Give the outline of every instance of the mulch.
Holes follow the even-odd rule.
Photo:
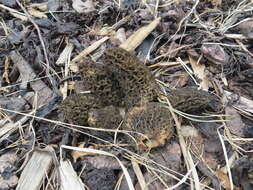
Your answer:
[[[29,176],[28,168],[29,162],[35,158],[35,154],[44,157],[41,153],[48,152],[52,160],[47,162],[47,169],[39,179],[38,185],[32,189],[67,189],[66,182],[77,179],[82,181],[77,188],[94,190],[127,189],[148,189],[152,190],[169,189],[225,189],[248,190],[253,189],[253,159],[252,154],[253,118],[253,2],[249,0],[214,0],[194,1],[176,0],[172,1],[154,0],[121,0],[117,1],[103,0],[29,0],[25,1],[15,0],[0,0],[0,189],[22,189],[24,176]],[[117,135],[105,134],[100,138],[96,131],[87,130],[87,126],[77,126],[67,122],[58,108],[66,97],[76,92],[80,78],[76,61],[85,59],[100,63],[106,48],[121,47],[138,56],[139,60],[149,68],[158,82],[167,92],[185,87],[193,87],[207,91],[219,99],[222,108],[211,113],[207,111],[199,117],[194,113],[176,121],[177,132],[162,146],[148,152],[142,153],[116,139]],[[74,174],[66,171],[66,162]],[[76,175],[73,179],[69,176],[63,180],[63,175]]]

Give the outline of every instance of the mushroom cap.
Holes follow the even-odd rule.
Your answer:
[[[173,108],[185,112],[189,112],[209,107],[213,108],[215,110],[220,107],[220,104],[218,103],[218,99],[206,91],[196,89],[196,88],[189,87],[185,87],[185,88],[176,89],[171,91],[167,96]]]
[[[131,134],[135,139],[137,143],[137,147],[141,150],[151,149],[157,147],[165,145],[166,140],[171,138],[174,134],[173,121],[169,110],[160,103],[156,102],[150,102],[138,107],[134,107],[128,111],[125,118],[124,123],[122,128],[126,129],[135,133]]]
[[[88,111],[92,108],[99,108],[102,106],[100,102],[99,102],[97,98],[91,95],[74,94],[69,96],[64,100],[63,101],[59,107],[59,111],[62,112],[65,119],[73,124],[80,125],[86,125],[89,123],[87,122],[88,116]]]
[[[153,75],[149,69],[141,62],[139,60],[135,55],[123,49],[119,48],[112,48],[106,50],[103,57],[103,61],[107,69],[111,76],[118,80],[118,84],[123,91],[124,96],[122,100],[123,106],[129,108],[136,105],[140,105],[140,103],[146,102],[153,101],[157,99],[159,88],[158,84],[157,84]]]

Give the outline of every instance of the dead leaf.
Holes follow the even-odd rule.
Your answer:
[[[189,75],[183,75],[181,76],[175,81],[176,85],[173,85],[177,88],[181,88],[186,85],[189,79]]]
[[[200,84],[200,88],[203,90],[208,91],[209,87],[209,81],[207,75],[206,77],[205,69],[205,65],[199,64],[198,61],[190,56],[189,55],[189,60],[195,75],[201,80]]]
[[[188,144],[190,150],[196,155],[200,157],[203,155],[204,149],[204,138],[202,136],[195,127],[189,126],[182,126],[182,130],[185,131],[184,133],[187,131],[189,131],[185,139],[186,139],[186,143]]]
[[[253,161],[250,157],[244,156],[234,162],[233,166],[231,169],[232,174],[233,178],[233,181],[236,186],[241,186],[243,190],[251,190],[253,187],[252,175],[253,167]]]
[[[27,102],[26,101],[23,97],[0,97],[0,106],[6,109],[14,111],[22,111],[24,108]],[[9,112],[7,112],[8,115],[14,117],[14,116],[18,114],[17,113]]]
[[[7,83],[10,83],[8,71],[9,67],[9,57],[6,56],[4,60],[4,72],[2,76],[2,78],[6,80]]]
[[[210,0],[211,4],[216,7],[221,5],[222,1],[223,0]]]
[[[215,154],[211,153],[209,153],[205,152],[203,159],[206,165],[213,170],[216,170],[219,164]]]
[[[151,159],[155,162],[158,163],[164,167],[168,168],[176,172],[180,172],[182,161],[181,159],[182,155],[181,149],[179,144],[175,142],[171,143],[172,144],[167,143],[166,146],[162,147],[158,149],[151,150],[149,157]],[[152,173],[146,173],[144,176],[146,183],[149,184],[148,187],[150,190],[155,189],[164,189],[164,187],[161,183],[159,179],[155,180],[153,179],[157,178],[156,174]],[[176,181],[168,175],[164,174],[165,173],[156,172],[163,180],[166,184],[169,184],[169,186],[177,184],[176,183]]]
[[[249,39],[253,39],[253,18],[248,18],[246,19],[239,24],[238,27],[240,31],[243,35]]]
[[[92,190],[99,190],[106,189],[110,190],[115,189],[116,183],[117,183],[117,179],[115,175],[115,172],[112,170],[105,168],[99,169],[95,168],[90,171],[86,172],[84,178],[83,177],[83,181],[87,186],[86,190],[87,189]],[[132,188],[128,188],[130,189],[134,189],[133,186]]]
[[[0,174],[0,189],[15,189],[15,188],[17,184],[19,179],[18,178],[16,175],[14,175],[7,177],[2,177]]]
[[[234,108],[227,106],[225,109],[225,114],[229,116],[225,117],[227,118],[225,119],[229,121],[226,121],[226,123],[229,128],[231,132],[232,133],[237,136],[243,137],[244,135],[244,129],[245,125],[242,120],[241,116]]]
[[[95,155],[95,154],[82,151],[79,151],[75,150],[71,152],[71,155],[75,163],[79,158],[82,158],[86,156]],[[82,143],[77,147],[82,148],[84,148],[86,144],[87,143]],[[94,146],[90,146],[89,148],[98,149]]]
[[[61,7],[61,3],[63,3],[58,0],[49,0],[47,6],[47,10],[51,11],[54,12],[52,11],[56,11]]]
[[[203,44],[201,48],[201,51],[205,57],[206,58],[211,62],[215,64],[227,64],[229,60],[229,56],[228,55],[220,45],[216,44]]]
[[[211,154],[220,152],[221,151],[222,151],[221,145],[219,140],[215,139],[216,138],[211,139],[209,138],[205,138],[205,152],[207,153],[211,153]],[[217,133],[214,135],[218,135]],[[206,126],[207,128],[209,127],[207,126]],[[217,131],[217,128],[216,129]]]
[[[15,170],[16,170],[14,163],[18,160],[18,158],[15,152],[10,152],[12,153],[7,153],[2,155],[0,158],[0,189],[11,189],[15,187],[18,183],[18,178],[15,174]]]
[[[222,170],[218,170],[216,173],[217,177],[220,179],[221,183],[221,184],[225,189],[226,190],[231,190],[230,182],[229,179],[228,175],[223,172]]]
[[[93,157],[90,156],[86,158],[85,157],[85,161],[89,162],[94,167],[99,169],[103,168],[114,169],[120,169],[120,165],[117,161],[116,163],[114,158],[102,155],[98,155]],[[126,162],[122,161],[123,164],[126,164]]]
[[[14,164],[18,159],[17,155],[13,152],[12,153],[8,153],[4,154],[0,157],[0,174],[11,168],[15,168]]]
[[[201,48],[201,51],[208,60],[215,64],[224,64],[228,63],[229,59],[229,57],[228,55],[220,45],[216,44],[203,44]]]
[[[30,14],[35,17],[38,18],[47,18],[47,15],[44,13],[33,8],[28,8],[28,10],[29,14]]]
[[[145,180],[148,185],[149,186],[145,189],[149,188],[147,189],[152,190],[164,190],[165,188],[158,179],[154,180],[154,175],[150,174],[152,173],[146,172],[144,175]],[[139,182],[138,182],[135,187],[136,189],[137,190],[142,190],[141,186],[140,186]]]
[[[156,150],[152,150],[149,156],[151,159],[160,164],[175,171],[177,171],[180,169],[181,159],[182,154],[181,149],[179,144],[174,142],[175,143],[169,144],[165,144],[167,145]]]
[[[48,2],[45,2],[41,3],[34,3],[28,6],[28,10],[30,8],[36,9],[39,9],[41,11],[47,11],[48,9],[47,8]]]
[[[89,13],[94,11],[95,10],[95,6],[94,5],[93,0],[87,0],[84,2],[81,0],[72,0],[72,7],[79,13]]]
[[[182,131],[181,132],[184,137],[193,137],[193,138],[198,136],[199,134],[198,130],[194,127],[190,126],[182,126],[181,130],[182,128]]]

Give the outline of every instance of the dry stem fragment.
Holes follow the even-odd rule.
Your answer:
[[[132,51],[139,46],[148,35],[157,27],[160,22],[161,18],[159,17],[158,17],[148,25],[143,27],[139,29],[130,36],[124,43],[120,45],[120,47],[128,51]]]

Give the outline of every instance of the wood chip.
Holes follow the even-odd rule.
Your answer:
[[[66,161],[62,161],[60,162],[60,166],[59,170],[60,172],[61,186],[60,190],[69,190],[73,189],[78,190],[85,190],[85,189],[80,178],[79,178],[74,170],[72,165],[70,161],[68,160]]]
[[[65,47],[63,51],[61,53],[59,57],[56,62],[57,65],[61,66],[64,65],[67,61],[68,63],[68,60],[74,48],[74,45],[72,43],[68,43]]]
[[[40,189],[40,188],[43,183],[44,179],[46,179],[49,174],[48,175],[49,170],[51,167],[53,159],[51,153],[50,155],[49,151],[53,151],[51,147],[47,147],[42,151],[36,150],[22,172],[16,190],[23,190],[27,189],[32,190],[36,190]]]
[[[46,104],[52,100],[55,96],[53,92],[42,80],[39,80],[31,81],[37,77],[36,73],[34,72],[32,68],[28,63],[18,52],[14,51],[12,51],[10,55],[11,58],[14,64],[15,63],[16,64],[20,73],[21,79],[22,81],[21,88],[25,88],[26,90],[28,82],[30,81],[31,88],[36,92],[38,96],[37,103],[38,107],[39,107]]]
[[[76,72],[78,71],[78,68],[75,62],[77,62],[83,58],[84,57],[88,55],[95,50],[102,44],[110,38],[108,37],[103,37],[103,38],[97,41],[85,49],[81,52],[74,58],[71,60],[70,69],[71,71]]]
[[[128,51],[132,51],[139,46],[148,35],[157,27],[160,22],[161,18],[159,17],[158,17],[148,25],[143,27],[139,29],[130,36],[124,43],[120,45],[120,47]]]

